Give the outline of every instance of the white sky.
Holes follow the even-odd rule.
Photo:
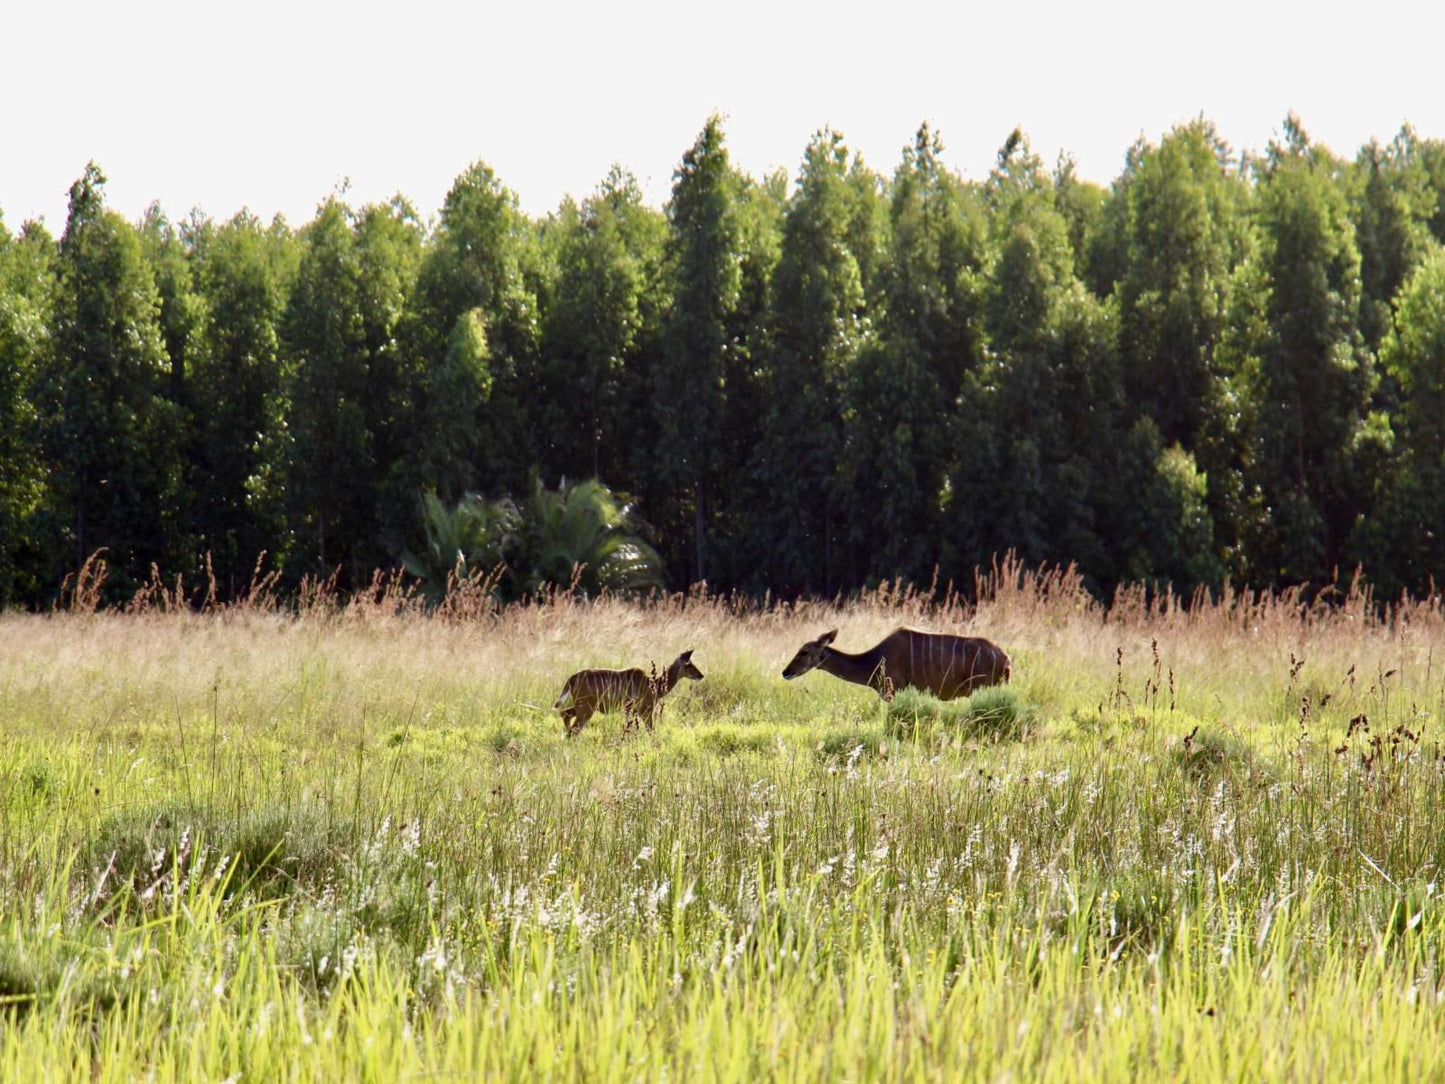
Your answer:
[[[357,205],[403,192],[427,215],[436,211],[453,179],[473,160],[486,160],[534,216],[554,209],[565,194],[588,195],[616,160],[639,176],[651,203],[662,205],[680,157],[713,109],[723,113],[733,162],[755,176],[781,164],[793,175],[811,132],[830,124],[876,169],[888,174],[924,118],[942,132],[948,164],[974,180],[985,175],[1010,128],[1020,124],[1049,165],[1061,149],[1074,153],[1083,176],[1105,183],[1117,176],[1129,144],[1203,112],[1236,149],[1263,148],[1292,108],[1315,138],[1349,157],[1373,135],[1387,141],[1407,119],[1424,136],[1445,137],[1445,5],[1436,0],[1356,2],[1093,0],[946,4],[818,2],[471,3],[275,0],[227,4],[173,0],[14,0],[0,8],[0,208],[12,233],[27,218],[43,216],[54,233],[64,228],[67,188],[93,157],[107,174],[109,204],[133,219],[155,198],[177,219],[196,206],[220,220],[246,205],[267,220],[278,211],[299,226],[345,177]]]

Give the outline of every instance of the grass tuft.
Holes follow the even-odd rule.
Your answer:
[[[183,804],[126,812],[106,819],[92,838],[81,848],[79,865],[97,887],[93,895],[94,904],[108,903],[124,891],[145,905],[193,879],[211,876],[228,895],[242,893],[251,898],[268,899],[287,894],[303,885],[319,886],[332,874],[349,826],[326,822],[319,814],[272,807],[254,813],[222,814]]]
[[[827,732],[818,742],[815,748],[819,757],[827,762],[844,761],[851,764],[863,759],[886,757],[888,749],[888,734],[882,726],[872,726],[854,725]]]
[[[1015,690],[1005,685],[979,689],[969,697],[961,700],[943,701],[926,692],[907,688],[896,694],[887,709],[887,724],[890,732],[901,739],[916,740],[945,735],[968,741],[1012,742],[1025,739],[1037,726],[1040,713]]]
[[[1186,776],[1197,781],[1203,781],[1248,774],[1255,766],[1254,752],[1248,744],[1237,736],[1222,729],[1200,724],[1183,736],[1171,750],[1172,760]]]

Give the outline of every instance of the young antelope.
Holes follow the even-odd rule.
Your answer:
[[[701,681],[704,675],[691,661],[692,650],[678,656],[661,675],[651,676],[640,668],[618,670],[606,669],[590,669],[579,671],[568,678],[553,707],[561,712],[565,733],[569,737],[575,735],[595,713],[624,712],[625,718],[624,729],[631,729],[642,719],[651,731],[662,700],[683,677]]]

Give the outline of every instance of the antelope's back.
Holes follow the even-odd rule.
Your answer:
[[[577,672],[567,679],[558,704],[588,702],[601,711],[619,710],[636,696],[646,681],[646,676],[639,668],[625,669],[589,669]]]
[[[931,633],[909,628],[901,628],[892,635],[888,659],[889,671],[907,674],[906,684],[925,689],[946,700],[978,687],[1008,681],[1010,674],[1010,658],[1001,648],[984,638],[959,636],[945,633]]]

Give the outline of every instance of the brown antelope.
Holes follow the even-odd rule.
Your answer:
[[[590,669],[579,671],[568,678],[553,707],[561,712],[566,735],[573,736],[584,726],[594,713],[623,711],[625,716],[624,729],[632,729],[641,718],[652,731],[660,702],[683,677],[701,681],[705,675],[691,662],[692,650],[678,656],[663,673],[650,675],[639,668],[619,670],[607,669]]]
[[[868,685],[887,700],[895,690],[910,687],[920,688],[944,700],[970,694],[975,688],[1009,682],[1012,668],[1008,654],[987,639],[924,632],[908,628],[898,628],[869,650],[854,655],[831,648],[837,630],[829,631],[802,646],[781,675],[790,680],[816,668],[856,684]]]

